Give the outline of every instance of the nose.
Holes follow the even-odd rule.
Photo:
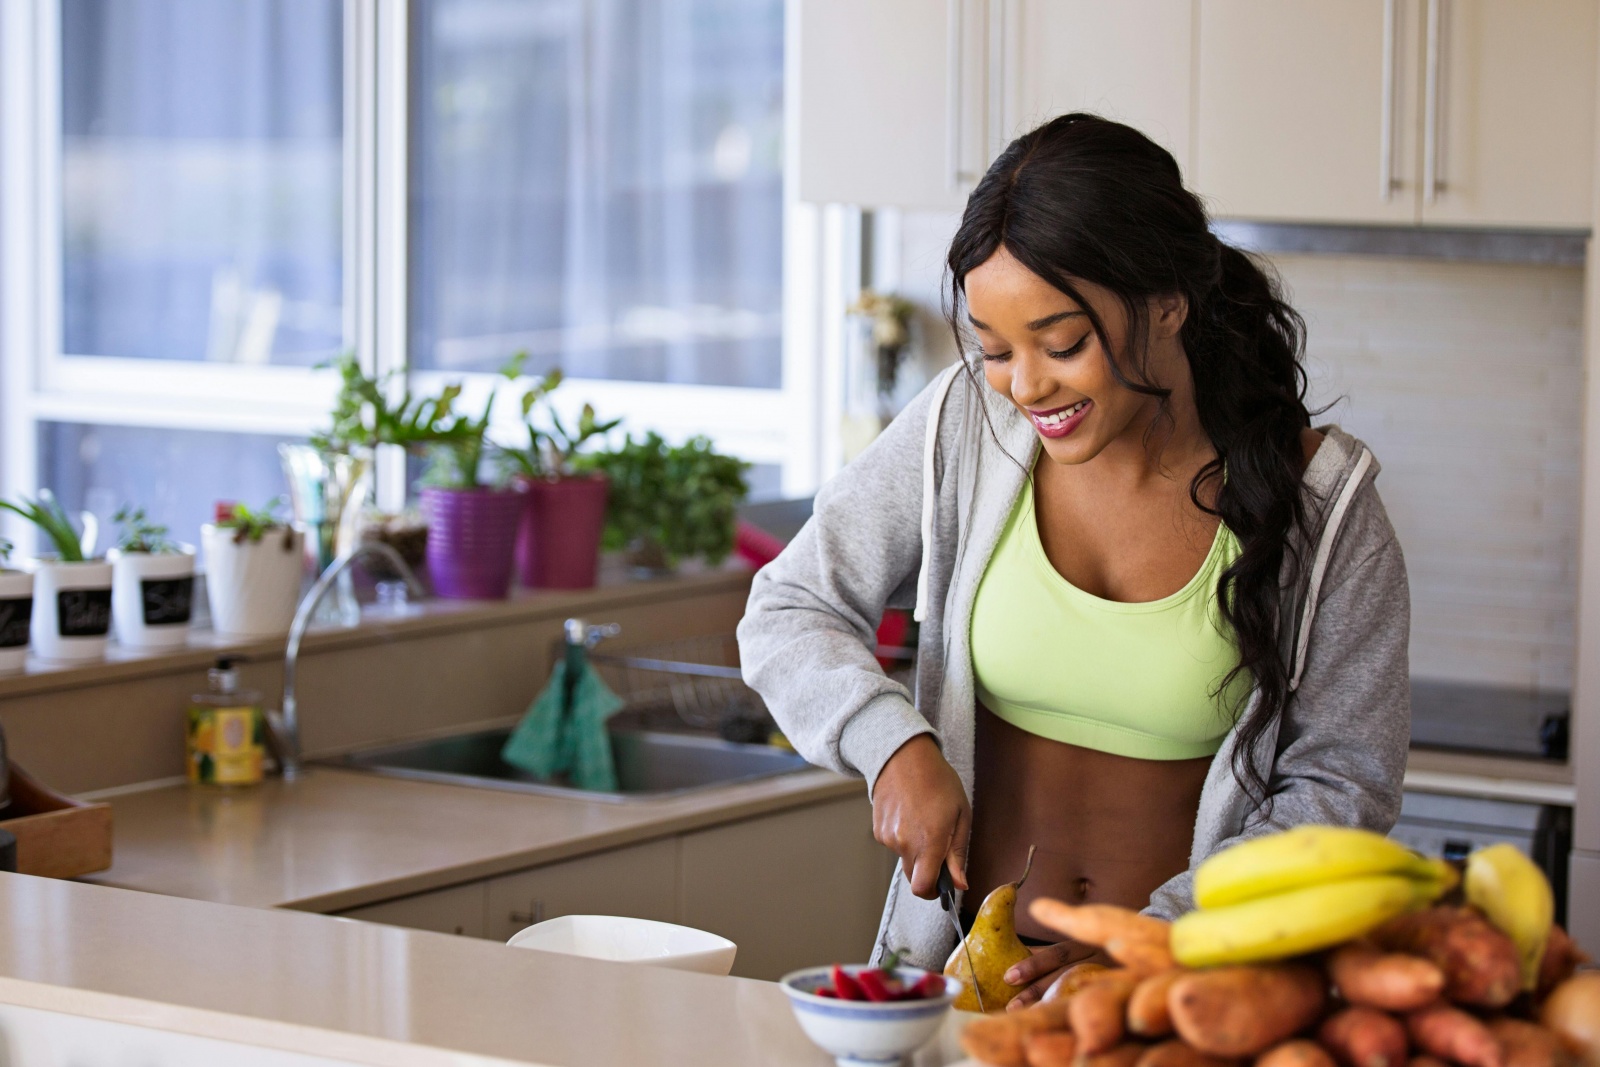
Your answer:
[[[1025,407],[1038,407],[1056,388],[1035,356],[1018,352],[1012,358],[1011,393],[1016,402]]]

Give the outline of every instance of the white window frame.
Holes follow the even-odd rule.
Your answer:
[[[49,421],[303,436],[324,424],[338,385],[332,372],[309,369],[75,355],[62,352],[62,300],[58,0],[7,0],[0,4],[0,344],[0,493],[34,495],[38,489],[38,424]],[[786,76],[785,230],[782,387],[764,390],[571,378],[556,397],[569,414],[586,401],[637,432],[655,428],[671,441],[704,432],[722,449],[755,463],[781,465],[784,495],[808,495],[838,464],[836,432],[840,374],[842,308],[853,293],[839,267],[859,226],[854,209],[804,205],[795,200],[794,118],[798,91],[791,45]],[[346,344],[369,370],[404,370],[414,388],[435,389],[447,381],[464,381],[467,402],[481,403],[496,376],[411,371],[408,357],[407,216],[410,3],[406,0],[345,0],[344,307]],[[403,455],[388,449],[376,462],[376,500],[381,507],[399,508],[408,493]],[[506,389],[491,433],[515,441],[514,389]],[[8,517],[5,529],[25,549],[32,533]],[[786,33],[794,40],[795,4],[788,4]]]

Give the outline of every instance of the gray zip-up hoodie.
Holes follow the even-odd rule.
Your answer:
[[[1040,446],[1032,425],[1005,400],[956,365],[938,376],[861,455],[818,491],[813,516],[781,555],[757,574],[738,634],[744,678],[760,693],[787,736],[811,763],[864,777],[870,786],[889,757],[914,735],[932,733],[971,797],[974,784],[975,681],[968,634],[977,587]],[[1171,919],[1192,907],[1191,871],[1201,860],[1240,838],[1303,823],[1339,824],[1388,832],[1398,815],[1409,739],[1408,588],[1401,550],[1373,483],[1379,466],[1364,444],[1331,425],[1302,477],[1310,534],[1289,545],[1280,611],[1283,655],[1290,666],[1292,695],[1277,726],[1260,737],[1257,766],[1270,769],[1271,820],[1249,819],[1254,807],[1231,771],[1237,731],[1228,733],[1206,777],[1194,828],[1190,869],[1156,889],[1147,911]],[[941,968],[956,939],[937,902],[917,898],[898,870],[890,888],[873,958],[890,948],[909,948],[912,963]],[[886,607],[913,608],[920,621],[914,694],[885,675],[873,655],[876,628]]]

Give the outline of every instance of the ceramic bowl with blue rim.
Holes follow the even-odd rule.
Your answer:
[[[813,1042],[834,1056],[840,1067],[883,1067],[898,1064],[935,1036],[962,986],[955,978],[945,978],[945,991],[940,997],[890,1002],[850,1001],[818,996],[815,990],[832,985],[830,967],[816,967],[790,973],[779,980],[802,1029]],[[895,975],[909,987],[929,972],[904,965],[895,969]],[[841,968],[852,976],[871,968],[866,965],[851,965]]]

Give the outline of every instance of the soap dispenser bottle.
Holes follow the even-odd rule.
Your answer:
[[[194,695],[188,710],[186,767],[188,780],[195,784],[229,786],[253,785],[262,781],[265,749],[265,716],[260,693],[238,688],[238,674],[233,659],[222,658],[208,673],[208,691]]]

